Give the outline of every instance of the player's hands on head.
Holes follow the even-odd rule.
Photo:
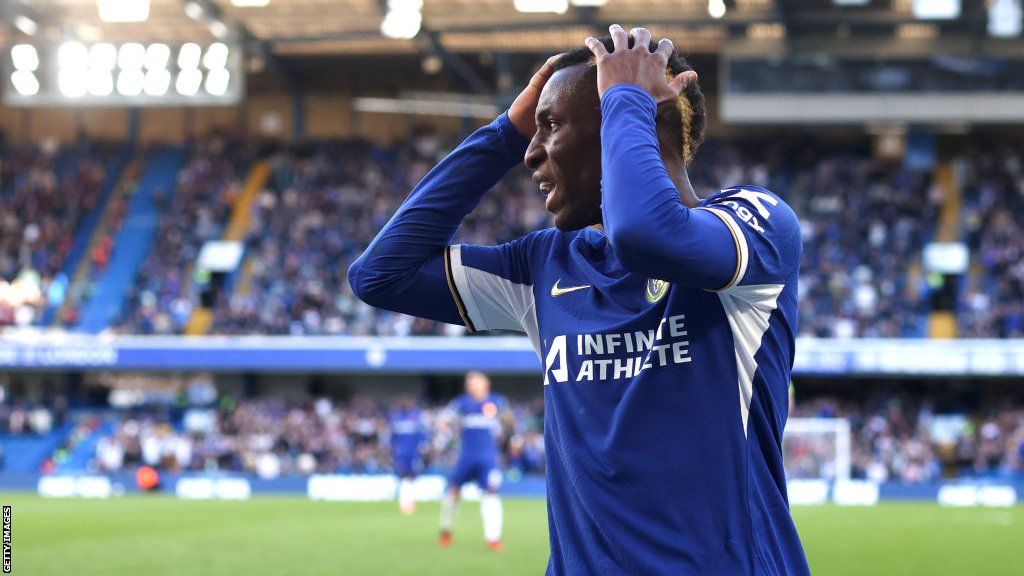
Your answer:
[[[508,111],[509,118],[517,131],[527,138],[532,138],[537,129],[535,117],[536,109],[542,89],[553,73],[554,65],[565,53],[561,53],[550,57],[533,76],[528,84],[513,102]]]
[[[603,97],[606,91],[616,84],[627,83],[638,85],[650,94],[658,104],[675,101],[686,87],[697,80],[697,73],[692,71],[683,72],[667,81],[666,70],[668,60],[674,49],[671,41],[666,38],[661,39],[653,53],[649,49],[651,34],[647,29],[640,27],[631,29],[630,34],[635,39],[632,49],[628,45],[628,37],[624,29],[618,24],[612,24],[609,29],[614,46],[614,51],[609,53],[603,43],[594,37],[588,37],[585,43],[595,56],[597,67],[597,80],[599,97]]]

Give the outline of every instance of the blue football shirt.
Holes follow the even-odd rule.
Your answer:
[[[552,556],[547,574],[807,574],[806,562],[788,508],[780,445],[787,412],[787,387],[794,354],[797,276],[801,247],[797,217],[777,195],[758,187],[724,189],[701,202],[699,208],[721,219],[733,236],[738,256],[733,278],[717,291],[675,284],[626,271],[602,232],[594,229],[566,233],[551,228],[500,246],[453,245],[446,253],[453,287],[468,325],[477,330],[516,330],[526,332],[543,362],[549,522]]]
[[[406,459],[418,456],[420,446],[426,437],[422,413],[418,408],[400,409],[393,410],[390,418],[391,440],[392,449],[396,457]]]
[[[540,358],[544,382],[550,556],[548,575],[690,574],[707,575],[802,575],[810,573],[788,507],[781,444],[787,413],[787,385],[793,360],[797,312],[797,278],[802,249],[798,220],[788,205],[773,192],[753,186],[727,188],[688,208],[662,162],[656,128],[656,102],[639,86],[619,83],[601,96],[602,219],[605,230],[542,230],[499,246],[450,245],[460,223],[495,182],[522,159],[528,143],[504,114],[469,137],[423,179],[348,273],[354,291],[365,301],[387,309],[465,325],[471,330],[512,330],[526,333]]]
[[[492,466],[497,458],[497,450],[496,438],[501,428],[499,417],[507,403],[503,397],[490,392],[484,399],[478,400],[467,394],[460,395],[449,404],[448,409],[460,426],[460,436],[461,442],[459,460],[491,463]]]

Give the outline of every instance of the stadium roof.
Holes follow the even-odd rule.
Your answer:
[[[96,0],[0,0],[4,20],[9,24],[0,36],[7,44],[24,37],[15,18],[26,15],[38,23],[39,33],[54,41],[70,37],[88,41],[207,41],[232,33],[269,54],[314,56],[378,53],[414,55],[440,49],[455,52],[547,52],[577,46],[585,35],[604,34],[609,23],[645,24],[658,36],[670,36],[688,53],[709,53],[729,49],[758,51],[765,42],[787,49],[849,50],[877,56],[896,54],[924,56],[941,51],[976,54],[1024,56],[1024,45],[1019,36],[1008,39],[989,39],[987,0],[949,0],[960,8],[958,18],[922,21],[913,15],[913,0],[724,0],[725,12],[718,19],[710,16],[709,0],[608,0],[602,7],[577,7],[581,0],[553,0],[553,4],[565,3],[565,13],[522,13],[514,4],[531,0],[422,0],[422,27],[415,39],[390,39],[380,33],[389,0],[272,0],[264,7],[238,7],[239,0],[150,0],[149,16],[144,22],[114,23],[101,21]],[[416,4],[420,0],[390,0],[402,4]],[[949,5],[945,0],[918,0]]]

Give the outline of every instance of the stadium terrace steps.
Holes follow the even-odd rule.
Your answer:
[[[933,171],[934,183],[942,190],[943,199],[938,219],[938,226],[934,240],[938,242],[955,242],[961,239],[962,192],[959,185],[955,167],[953,161],[945,160],[938,163]],[[929,314],[927,333],[929,338],[937,338],[948,339],[956,337],[958,330],[957,317],[953,311],[934,311]]]
[[[68,436],[74,427],[74,423],[68,422],[43,435],[0,435],[0,446],[3,450],[4,460],[3,469],[5,473],[15,472],[30,473],[38,472],[42,462],[54,452]]]
[[[233,293],[243,296],[248,296],[252,294],[253,288],[252,282],[254,273],[252,260],[250,258],[246,258],[242,265],[241,273],[234,287]]]
[[[247,177],[243,192],[235,202],[228,225],[221,239],[228,241],[243,241],[251,223],[253,203],[259,193],[265,186],[271,174],[270,164],[266,161],[261,161],[253,165]],[[185,330],[185,335],[203,335],[208,333],[213,323],[213,315],[211,310],[196,306],[193,310]],[[243,258],[241,278],[246,279],[252,276],[247,258]],[[240,282],[233,282],[237,286]]]
[[[935,184],[943,191],[943,201],[939,216],[939,225],[935,240],[939,242],[955,242],[961,240],[962,193],[953,162],[948,160],[939,163],[934,170]]]
[[[69,273],[70,279],[69,290],[62,305],[52,319],[51,326],[62,326],[68,309],[78,306],[85,298],[86,287],[90,286],[92,270],[92,260],[89,256],[101,240],[106,236],[113,225],[120,199],[124,197],[129,189],[133,189],[137,184],[141,166],[140,160],[136,158],[129,158],[120,172],[118,180],[114,184],[110,197],[106,199],[103,212],[99,215],[99,219],[91,231],[84,250],[84,257],[78,260],[73,271]]]
[[[178,173],[185,163],[186,153],[184,147],[166,146],[154,153],[147,163],[129,207],[123,226],[116,236],[109,264],[106,270],[98,281],[94,297],[85,305],[77,330],[89,333],[98,333],[107,328],[120,312],[127,294],[133,285],[138,270],[152,246],[159,221],[160,207],[157,202],[158,192],[164,192],[166,202],[174,192]]]
[[[76,277],[80,267],[80,263],[92,244],[94,233],[100,225],[106,212],[108,204],[121,180],[124,169],[130,158],[130,151],[126,146],[109,167],[96,207],[85,219],[75,235],[74,242],[61,268],[61,273],[69,280],[68,285],[70,291],[71,279]],[[52,325],[59,316],[57,313],[63,303],[49,305],[44,312],[42,320],[42,325]],[[73,165],[74,160],[66,164]],[[65,166],[65,170],[71,169]]]
[[[192,311],[185,329],[185,336],[200,336],[208,333],[213,323],[213,314],[211,310],[197,306]]]
[[[269,162],[261,161],[254,164],[248,175],[242,194],[235,202],[229,224],[223,236],[224,241],[243,241],[251,222],[253,203],[259,193],[265,186],[271,174]]]

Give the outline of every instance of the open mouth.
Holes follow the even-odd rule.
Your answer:
[[[556,196],[557,187],[555,183],[545,178],[545,176],[539,173],[533,173],[533,180],[537,183],[540,192],[545,198],[545,209],[550,212],[552,212],[553,204],[553,200]]]
[[[545,195],[545,209],[553,214],[556,207],[558,195],[556,194],[557,188],[553,183],[547,182],[543,182],[540,186],[541,193]]]

